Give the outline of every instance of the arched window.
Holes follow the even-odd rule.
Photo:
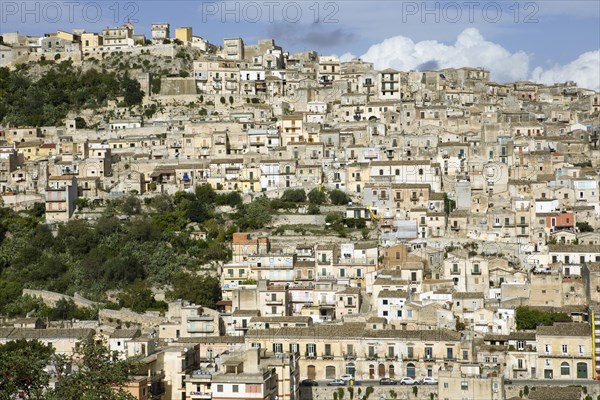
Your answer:
[[[335,379],[336,377],[336,370],[335,366],[326,366],[325,370],[326,374],[325,378],[328,379]]]
[[[369,365],[369,379],[372,380],[375,378],[375,368],[373,364]]]
[[[561,372],[561,376],[568,375],[570,375],[570,368],[569,364],[570,363],[564,362],[562,363],[561,364],[561,369],[560,367]]]
[[[416,369],[414,364],[412,363],[408,363],[407,366],[407,376],[413,378],[416,376]]]
[[[395,375],[395,370],[394,365],[390,365],[388,369],[389,378],[392,378],[393,379]]]

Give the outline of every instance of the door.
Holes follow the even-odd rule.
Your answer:
[[[381,378],[385,377],[385,365],[383,364],[379,364],[378,368],[378,372],[379,378]]]
[[[313,365],[309,365],[307,368],[307,378],[312,380],[316,379],[316,367]]]
[[[351,363],[346,365],[346,374],[348,375],[355,376],[356,370],[355,364]]]
[[[580,363],[577,363],[577,378],[580,379],[587,379],[588,377],[588,373],[587,369],[588,369],[587,363],[582,362],[578,362]]]

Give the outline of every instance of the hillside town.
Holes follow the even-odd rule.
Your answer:
[[[200,186],[223,196],[236,191],[245,205],[271,200],[269,222],[253,226],[250,211],[248,224],[223,236],[227,259],[209,262],[202,271],[218,278],[220,297],[211,307],[181,298],[169,298],[157,284],[152,286],[154,298],[169,305],[162,311],[104,308],[98,299],[27,284],[19,294],[41,299],[49,308],[66,299],[82,309],[98,308],[97,319],[51,320],[34,315],[1,316],[0,346],[23,338],[52,345],[57,354],[74,355],[84,337],[100,338],[123,359],[138,357],[141,366],[125,388],[135,399],[261,399],[268,400],[339,399],[437,399],[441,400],[568,399],[579,400],[600,398],[600,93],[566,82],[549,86],[527,81],[506,83],[492,82],[488,69],[468,67],[426,71],[376,70],[371,62],[358,58],[347,60],[310,51],[291,54],[268,38],[249,45],[241,38],[227,38],[213,45],[186,27],[172,29],[168,23],[153,23],[150,37],[136,33],[132,22],[98,32],[58,31],[39,36],[3,32],[0,42],[0,66],[14,72],[28,65],[30,75],[39,77],[53,67],[114,70],[131,78],[144,94],[134,106],[121,95],[94,109],[70,109],[61,124],[27,126],[11,122],[9,111],[0,125],[0,184],[3,206],[21,214],[40,208],[44,226],[56,236],[73,221],[93,223],[122,199],[137,199],[140,212],[117,211],[114,220],[130,224],[158,196],[192,198]],[[198,243],[213,240],[210,224],[191,218],[176,233]],[[216,229],[231,222],[234,206],[215,206]]]

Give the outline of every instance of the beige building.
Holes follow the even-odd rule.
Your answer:
[[[537,349],[538,360],[537,361],[536,372],[538,379],[555,379],[576,380],[592,378],[592,331],[589,323],[556,323],[552,326],[539,326],[536,331]]]
[[[291,351],[299,353],[300,379],[332,379],[345,374],[351,374],[358,380],[371,380],[387,377],[396,378],[404,376],[420,377],[425,376],[437,376],[440,367],[453,364],[459,360],[468,362],[471,358],[470,348],[463,348],[461,344],[460,333],[446,330],[396,330],[380,321],[364,323],[356,322],[350,323],[318,325],[302,328],[289,328],[262,330],[250,330],[247,334],[247,342],[267,349],[289,345]]]
[[[438,383],[438,399],[443,400],[468,399],[471,400],[501,400],[505,398],[504,387],[504,381],[502,377],[480,373],[480,364],[464,364],[451,370],[440,371]]]

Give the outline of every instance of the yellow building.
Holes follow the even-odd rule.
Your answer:
[[[176,28],[176,39],[180,40],[185,44],[190,43],[192,40],[192,28],[190,27],[182,27],[180,28]]]
[[[81,44],[82,52],[86,52],[93,51],[97,50],[99,47],[103,45],[103,37],[96,33],[83,33],[81,37]]]

